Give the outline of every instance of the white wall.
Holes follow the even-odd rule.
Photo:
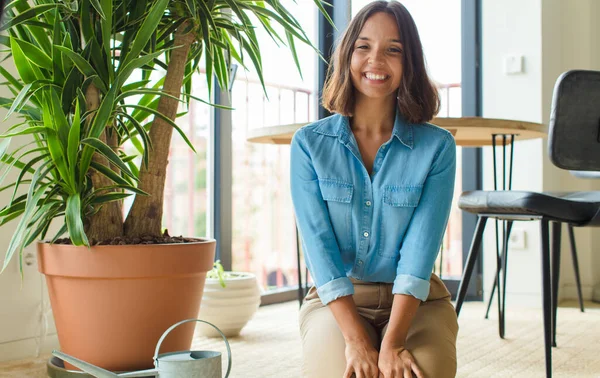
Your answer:
[[[547,126],[549,118],[553,88],[556,78],[564,71],[577,68],[590,69],[600,69],[599,27],[592,21],[600,15],[600,4],[594,0],[531,0],[527,1],[507,0],[500,2],[493,0],[483,0],[483,116],[540,122]],[[546,138],[537,140],[517,142],[515,146],[515,164],[513,189],[532,190],[589,190],[600,188],[600,183],[578,179],[552,165],[547,157]],[[539,222],[517,222],[513,228],[526,231],[527,245],[524,250],[512,250],[509,255],[507,302],[537,306],[541,304],[541,290]],[[600,258],[592,252],[600,246],[600,237],[595,229],[576,229],[576,235],[584,295],[587,299],[591,299],[594,286],[599,283]],[[576,298],[570,251],[564,227],[563,232],[560,292],[561,298]],[[484,242],[484,295],[488,297],[495,272],[495,235],[493,226],[486,231]],[[519,54],[524,56],[524,73],[507,76],[503,71],[503,58],[509,54]],[[490,168],[484,176],[484,189],[493,189],[493,178]],[[487,147],[484,151],[484,167],[492,167],[492,149]]]
[[[37,270],[37,262],[32,260],[32,265],[24,265],[23,280],[21,278],[17,257],[12,262],[0,276],[0,361],[19,359],[36,355],[37,342],[43,342],[41,352],[48,352],[58,346],[52,315],[45,319],[42,314],[42,294],[46,304],[48,303],[47,294],[43,277]],[[2,266],[7,248],[17,223],[16,219],[0,228],[0,267]],[[6,109],[0,109],[0,129],[2,133],[16,123],[17,117],[12,117],[7,121],[3,121],[6,113]],[[10,190],[0,191],[0,208],[8,203],[12,194]],[[1,187],[15,181],[17,170],[13,170],[4,180]],[[48,336],[43,340],[36,338],[47,321],[48,327]],[[24,255],[30,255],[35,260],[36,253],[35,246],[31,246],[24,250]],[[12,61],[3,61],[2,66],[16,75]],[[10,93],[6,87],[0,86],[0,97],[9,97]],[[24,144],[24,140],[12,139],[11,148]],[[5,171],[1,169],[0,176]]]

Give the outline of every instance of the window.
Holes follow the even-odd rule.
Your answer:
[[[264,79],[267,91],[265,95],[255,72],[246,72],[239,67],[232,91],[232,149],[232,262],[233,270],[253,272],[266,293],[298,287],[296,253],[297,243],[294,216],[289,187],[289,146],[250,143],[246,141],[246,131],[251,129],[296,123],[306,123],[316,120],[316,76],[317,55],[309,46],[296,42],[302,73],[302,78],[298,72],[292,56],[285,46],[278,47],[268,34],[261,29],[256,29],[262,56]],[[299,21],[311,41],[316,44],[316,33],[317,11],[313,2],[305,1],[295,2],[287,0],[282,3]]]
[[[212,107],[201,102],[192,100],[189,109],[184,104],[180,105],[180,112],[188,110],[187,113],[177,119],[177,123],[193,145],[196,151],[191,150],[180,135],[174,131],[172,137],[164,195],[163,222],[163,227],[167,229],[170,235],[178,235],[203,237],[207,235],[208,204],[211,199],[207,198],[207,182],[208,174],[207,157]],[[208,102],[208,92],[203,62],[199,73],[196,73],[193,82],[192,95]]]

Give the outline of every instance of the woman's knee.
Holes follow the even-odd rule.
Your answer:
[[[438,352],[433,356],[429,355],[425,356],[417,352],[413,352],[413,356],[415,359],[417,364],[423,373],[425,378],[455,378],[457,371],[457,361],[455,356],[449,355],[442,355]]]
[[[342,377],[345,370],[345,344],[343,336],[329,308],[324,307],[309,310],[303,309],[300,315],[300,329],[302,341],[302,368],[303,376],[307,378],[323,378]]]

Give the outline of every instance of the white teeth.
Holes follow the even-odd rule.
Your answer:
[[[373,80],[382,80],[386,79],[386,75],[379,75],[371,73],[366,73],[365,75],[368,79]]]

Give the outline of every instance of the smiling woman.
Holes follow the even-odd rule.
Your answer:
[[[454,376],[457,368],[455,343],[458,329],[450,294],[438,276],[432,273],[447,223],[454,189],[456,150],[454,139],[448,131],[428,123],[439,110],[439,96],[426,71],[422,47],[414,21],[405,7],[397,1],[374,1],[362,9],[350,23],[335,52],[323,93],[323,107],[336,114],[303,127],[296,132],[291,142],[291,192],[307,264],[315,283],[305,298],[300,314],[300,326],[304,353],[303,370],[306,377],[380,377],[391,378],[405,376],[448,378]]]

